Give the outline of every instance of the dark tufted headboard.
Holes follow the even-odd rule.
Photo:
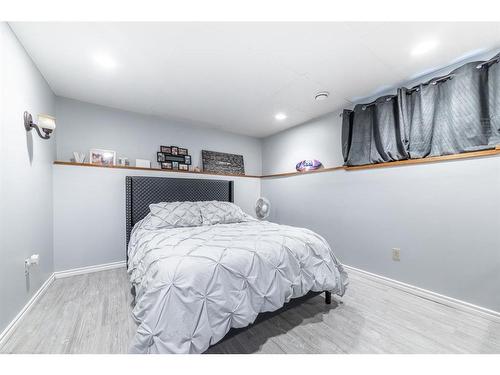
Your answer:
[[[130,176],[126,176],[126,245],[128,246],[131,230],[135,224],[149,213],[149,205],[153,203],[181,201],[207,201],[212,200],[233,202],[233,181],[205,179],[171,178],[158,177]]]

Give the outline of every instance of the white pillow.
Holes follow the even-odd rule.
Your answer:
[[[246,216],[240,207],[230,202],[210,201],[204,202],[198,202],[199,207],[201,212],[202,220],[203,225],[226,224],[232,223],[236,223],[244,221]]]
[[[145,217],[143,225],[148,229],[157,229],[166,228],[185,227],[202,226],[202,219],[200,209],[196,202],[162,202],[164,203],[150,204],[150,213]]]

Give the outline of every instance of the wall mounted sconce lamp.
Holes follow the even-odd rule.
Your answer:
[[[38,125],[33,122],[32,115],[26,111],[24,113],[24,124],[26,131],[30,131],[34,128],[42,139],[49,139],[51,134],[56,127],[55,118],[51,116],[42,114],[38,114]],[[41,129],[44,134],[39,130]]]

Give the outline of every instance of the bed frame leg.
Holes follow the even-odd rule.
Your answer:
[[[325,291],[325,303],[327,304],[331,304],[331,292],[329,291]]]

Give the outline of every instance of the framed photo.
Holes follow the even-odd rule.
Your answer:
[[[184,148],[178,148],[178,155],[188,155],[188,149]]]
[[[95,149],[91,149],[89,153],[89,161],[91,164],[95,164],[107,166],[112,166],[116,164],[116,152],[111,150]]]
[[[178,155],[178,147],[175,146],[171,146],[171,154],[174,155]]]
[[[162,162],[161,164],[161,168],[164,169],[171,169],[173,168],[172,163],[173,162]]]
[[[165,157],[165,154],[162,152],[157,152],[157,160],[160,164],[161,163],[166,161]]]
[[[189,155],[185,155],[184,158],[184,164],[191,165],[191,156]]]
[[[189,166],[188,165],[183,163],[179,163],[178,168],[180,170],[187,171],[189,170]]]
[[[160,152],[167,154],[171,154],[172,153],[171,146],[160,146]]]

